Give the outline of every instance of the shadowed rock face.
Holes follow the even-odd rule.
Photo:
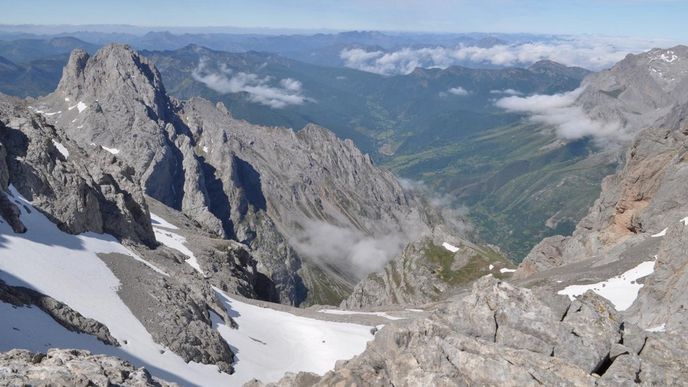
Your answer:
[[[293,242],[310,238],[309,233],[319,221],[342,230],[368,235],[372,239],[393,236],[399,239],[398,246],[389,247],[389,259],[411,237],[428,230],[429,219],[421,205],[413,196],[405,193],[392,174],[374,166],[370,158],[359,151],[350,140],[340,141],[328,130],[310,125],[296,133],[289,129],[260,127],[232,118],[224,106],[198,99],[182,102],[167,97],[159,74],[152,64],[125,46],[109,44],[92,57],[79,50],[73,51],[57,91],[37,103],[37,108],[59,113],[46,117],[83,147],[103,145],[131,165],[143,184],[146,194],[185,214],[216,235],[249,245],[258,262],[259,270],[267,274],[275,284],[281,302],[296,304],[303,302],[315,285],[312,279],[324,273],[329,282],[351,287],[360,277],[345,260],[331,258],[326,262],[308,244],[296,246]]]

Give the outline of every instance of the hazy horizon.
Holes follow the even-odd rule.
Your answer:
[[[685,31],[683,16],[688,14],[688,2],[676,0],[588,0],[562,1],[526,0],[521,1],[503,0],[465,1],[427,0],[423,1],[411,0],[396,1],[386,0],[315,1],[311,0],[299,0],[287,2],[275,0],[262,0],[246,3],[235,1],[220,2],[208,0],[190,2],[153,0],[147,2],[124,0],[117,3],[94,3],[86,0],[77,0],[67,3],[58,3],[45,0],[34,0],[19,3],[5,9],[0,21],[0,25],[87,26],[106,25],[127,25],[141,28],[218,29],[242,29],[288,31],[350,31],[355,30],[397,32],[436,33],[523,33],[564,35],[581,34],[624,36],[651,38],[682,39]]]

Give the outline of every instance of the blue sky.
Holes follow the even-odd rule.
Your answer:
[[[127,24],[151,26],[217,26],[334,29],[400,30],[448,32],[526,32],[564,34],[592,34],[625,35],[639,37],[685,39],[687,32],[688,1],[680,0],[395,0],[253,0],[246,1],[180,0],[130,0],[108,1],[78,0],[61,1],[49,0],[0,0],[1,7],[0,24]]]

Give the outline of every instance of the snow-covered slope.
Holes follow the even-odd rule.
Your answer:
[[[216,288],[230,315],[240,325],[238,330],[232,329],[222,324],[218,324],[218,330],[236,352],[235,377],[239,380],[246,381],[258,376],[261,381],[266,382],[278,381],[286,372],[306,371],[322,374],[333,368],[337,360],[351,358],[365,350],[367,342],[373,338],[370,327],[355,324],[324,321],[294,315],[241,302],[230,297]],[[214,323],[220,319],[215,317]]]
[[[240,385],[256,376],[265,381],[277,380],[287,371],[309,371],[322,373],[333,367],[336,360],[349,358],[363,351],[367,342],[373,338],[370,327],[310,319],[242,303],[222,294],[222,298],[229,312],[239,324],[239,330],[232,329],[217,318],[214,325],[237,353],[236,373],[232,375],[219,372],[216,366],[184,362],[182,358],[153,341],[151,336],[119,297],[120,282],[97,254],[120,254],[122,259],[142,260],[111,236],[92,233],[70,235],[61,231],[11,187],[10,191],[21,212],[21,220],[29,230],[24,234],[15,234],[5,222],[0,223],[0,278],[10,285],[29,287],[67,304],[75,310],[106,325],[114,337],[123,345],[119,348],[107,346],[90,336],[69,332],[37,308],[16,308],[0,303],[0,352],[19,347],[36,351],[44,351],[50,347],[76,348],[118,356],[138,366],[145,366],[156,376],[185,385]],[[141,265],[141,270],[157,270],[151,265]]]

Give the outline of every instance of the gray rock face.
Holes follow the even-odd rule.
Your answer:
[[[118,293],[120,297],[155,340],[179,355],[187,362],[192,361],[205,364],[216,364],[221,372],[233,373],[234,355],[227,343],[213,327],[210,317],[209,310],[221,317],[230,326],[236,326],[225,310],[215,299],[215,294],[207,283],[197,280],[190,276],[179,273],[174,276],[166,277],[129,263],[116,254],[105,254],[100,257],[121,281],[122,285]]]
[[[0,183],[5,184],[0,202],[3,218],[18,232],[24,231],[17,205],[8,188],[10,183],[37,208],[64,231],[70,233],[92,232],[112,234],[126,243],[139,254],[154,262],[165,261],[170,272],[180,271],[180,275],[169,279],[138,262],[122,257],[110,260],[102,256],[123,284],[121,297],[158,343],[165,345],[188,361],[217,365],[221,371],[232,372],[233,354],[224,339],[213,329],[208,310],[213,310],[231,325],[231,319],[215,299],[215,294],[208,284],[196,275],[189,275],[184,269],[194,272],[182,259],[170,258],[170,250],[160,247],[151,251],[150,247],[157,246],[144,196],[135,171],[121,160],[104,150],[93,148],[86,151],[39,115],[29,111],[25,102],[3,97],[0,101],[0,140],[3,145],[0,151]],[[4,299],[16,305],[35,304],[67,329],[92,334],[107,344],[118,345],[117,341],[101,323],[87,318],[67,305],[29,289],[5,287]],[[244,282],[254,278],[247,275]]]
[[[428,228],[429,219],[415,198],[405,192],[391,173],[378,168],[348,140],[342,141],[325,129],[309,126],[296,133],[289,129],[259,127],[232,118],[225,108],[200,99],[180,102],[167,97],[158,72],[147,60],[123,45],[108,45],[92,57],[79,50],[73,52],[57,91],[36,103],[36,107],[51,121],[84,148],[96,144],[106,147],[133,166],[148,195],[175,209],[180,210],[211,232],[247,245],[258,262],[258,270],[266,274],[275,285],[280,302],[296,304],[303,302],[336,302],[340,300],[314,299],[313,295],[344,292],[368,272],[376,270],[418,232]],[[379,256],[374,264],[362,272],[352,269],[357,249],[372,246]],[[339,241],[333,248],[322,248],[324,236]]]
[[[106,344],[119,346],[118,342],[110,333],[108,328],[99,322],[85,317],[72,309],[67,305],[45,295],[28,288],[11,286],[7,285],[4,281],[0,280],[0,301],[9,303],[15,306],[26,306],[35,305],[49,315],[62,326],[71,331],[93,335]]]
[[[224,109],[201,99],[193,99],[183,104],[182,115],[197,141],[199,156],[214,167],[214,178],[220,180],[229,206],[227,210],[236,239],[255,249],[261,266],[278,278],[301,268],[300,276],[305,280],[307,289],[318,292],[317,285],[309,280],[308,268],[301,266],[301,256],[317,267],[334,267],[338,275],[330,270],[326,274],[342,278],[343,282],[354,283],[360,274],[351,271],[352,264],[347,256],[330,255],[315,245],[328,242],[318,239],[320,228],[332,231],[327,237],[335,240],[345,234],[353,239],[364,234],[369,240],[386,239],[399,250],[411,232],[427,229],[428,220],[416,199],[404,192],[395,178],[387,171],[376,168],[368,156],[361,153],[350,140],[340,141],[330,132],[317,126],[309,126],[296,133],[288,129],[259,127],[232,118]]]
[[[153,377],[143,368],[136,369],[131,364],[113,357],[101,355],[93,355],[86,351],[76,350],[54,349],[48,350],[47,354],[37,353],[16,349],[0,354],[0,384],[7,386],[92,386],[105,387],[115,385],[137,387],[160,387],[177,385]]]
[[[587,88],[576,102],[581,106],[591,118],[607,122],[616,122],[623,128],[629,142],[641,130],[662,120],[677,105],[685,105],[688,101],[688,78],[685,74],[688,70],[688,46],[679,46],[668,49],[654,49],[644,53],[628,56],[610,69],[587,76],[582,85]]]
[[[665,98],[665,102],[652,108],[664,114],[659,118],[652,116],[652,126],[640,132],[628,150],[624,167],[616,174],[605,179],[600,197],[585,218],[579,224],[571,237],[554,237],[543,240],[528,256],[518,269],[515,278],[531,284],[557,273],[575,274],[578,270],[631,262],[633,267],[642,261],[656,260],[653,274],[642,280],[644,285],[634,305],[625,312],[627,320],[634,322],[646,329],[664,329],[668,331],[686,331],[685,305],[688,301],[683,291],[688,280],[686,265],[686,227],[683,221],[688,215],[688,197],[685,193],[685,182],[688,177],[688,132],[686,122],[688,115],[688,75],[688,49],[683,46],[669,50],[653,50],[640,56],[630,56],[611,70],[607,75],[616,74],[617,82],[625,82],[625,91],[618,96],[628,95],[629,99],[622,99],[624,109],[635,109],[640,101],[630,98],[640,98],[640,90],[647,95],[643,103],[650,105]],[[652,87],[642,83],[642,79],[655,82],[658,86]],[[638,122],[646,124],[647,115],[641,115]]]
[[[518,288],[490,277],[484,277],[475,283],[471,293],[461,299],[452,299],[428,318],[389,324],[379,331],[365,352],[351,360],[338,363],[336,369],[322,376],[302,373],[287,376],[275,385],[284,386],[377,385],[411,386],[424,385],[452,386],[459,385],[576,385],[580,386],[667,383],[686,373],[688,369],[679,360],[687,346],[682,337],[673,348],[669,343],[674,336],[650,334],[638,338],[646,341],[645,346],[637,350],[623,347],[620,342],[632,344],[632,334],[626,339],[625,325],[610,303],[591,292],[569,304],[562,315],[560,306],[546,304],[530,290]],[[647,342],[658,347],[649,350]]]
[[[7,190],[7,184],[13,184],[17,191],[31,201],[63,230],[70,233],[78,233],[88,231],[111,234],[121,239],[155,246],[155,239],[150,225],[148,211],[141,189],[132,169],[103,151],[90,153],[84,151],[57,130],[45,122],[43,118],[28,111],[23,102],[3,96],[0,100],[0,137],[5,155],[0,169],[7,172],[7,179],[3,179],[1,190]],[[3,206],[3,211],[8,214],[10,224],[14,224],[11,207]]]

